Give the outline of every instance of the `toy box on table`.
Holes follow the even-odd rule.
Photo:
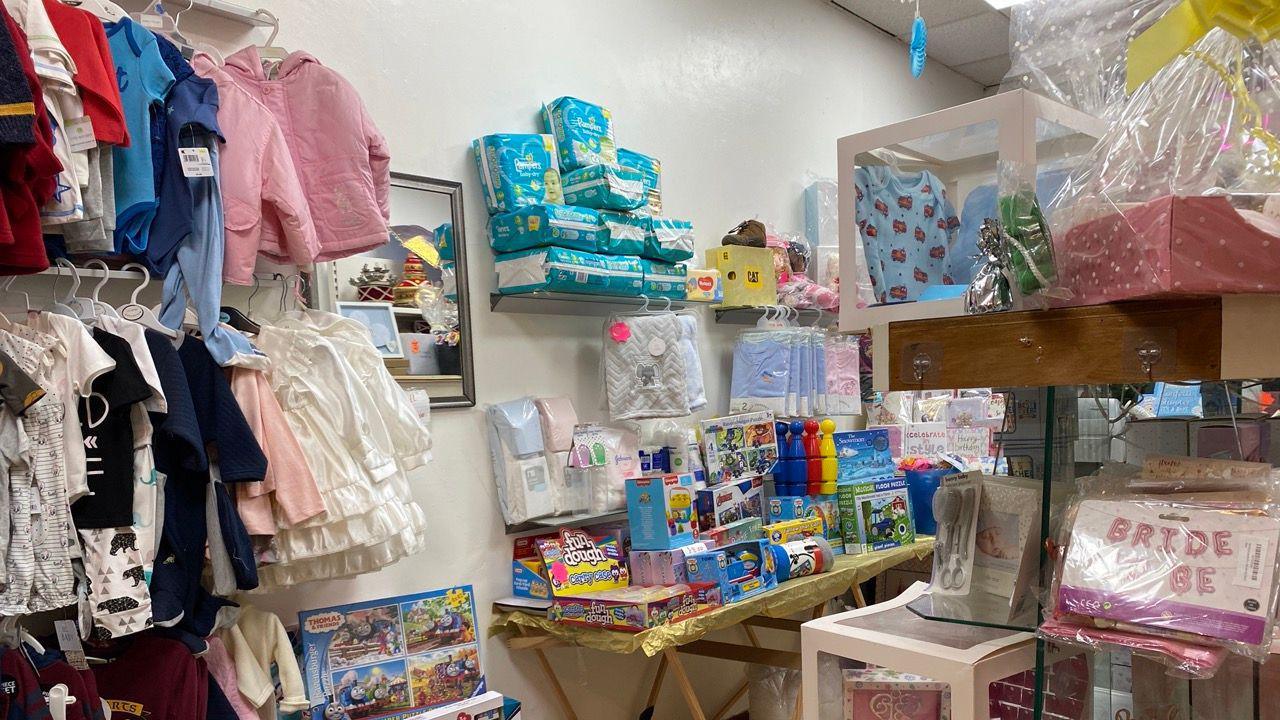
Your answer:
[[[618,552],[616,545],[610,542],[602,548],[591,535],[577,528],[562,528],[558,534],[536,539],[535,543],[543,562],[553,597],[582,594],[626,587],[629,583],[629,573]]]
[[[866,430],[834,433],[834,438],[838,468],[838,484],[846,484],[867,479],[892,477],[895,471],[895,467],[890,444],[890,431],[886,427]]]
[[[717,546],[725,546],[746,540],[761,539],[763,535],[763,526],[762,519],[758,517],[749,517],[721,526],[702,530],[698,535],[700,541],[713,542]]]
[[[630,632],[638,632],[655,627],[684,620],[720,606],[722,602],[721,588],[713,583],[704,582],[662,587],[634,586],[578,596],[555,598],[547,616],[554,622]]]
[[[736,522],[751,517],[759,518],[763,516],[763,478],[755,477],[736,482],[726,483],[697,491],[697,508],[699,527],[706,530]]]
[[[784,521],[770,524],[763,527],[765,539],[771,544],[781,544],[814,536],[823,537],[825,531],[824,522],[819,518],[815,516]]]
[[[771,524],[783,521],[816,517],[823,521],[823,535],[829,542],[835,554],[844,554],[837,494],[827,495],[797,496],[791,497],[773,497],[768,500],[768,520]]]
[[[490,691],[477,697],[434,709],[423,714],[415,715],[407,720],[460,720],[464,719],[473,720],[503,720],[504,705],[505,699],[501,693]]]
[[[839,509],[841,520],[841,531],[846,553],[854,554],[879,550],[911,544],[915,541],[915,536],[906,479],[889,477],[839,485]]]
[[[538,545],[538,541],[552,541],[561,539],[560,533],[549,533],[541,535],[519,537],[514,540],[512,575],[514,596],[542,600],[549,600],[552,594],[550,581]],[[609,561],[620,562],[625,558],[626,546],[628,542],[622,534],[613,532],[611,528],[603,527],[591,529],[588,534],[593,538],[596,546]],[[580,583],[568,583],[575,585]]]
[[[626,480],[628,518],[630,523],[632,548],[636,550],[669,550],[693,543],[699,528],[694,503],[695,496],[693,474],[684,473],[655,477],[635,478]]]
[[[707,481],[710,486],[771,473],[778,458],[777,437],[772,412],[754,412],[704,420],[702,424],[704,453],[706,460]]]
[[[843,720],[867,720],[871,718],[890,717],[896,720],[949,720],[951,716],[950,688],[947,683],[933,681],[925,677],[879,668],[843,670]]]
[[[701,541],[670,550],[631,550],[629,557],[629,566],[632,582],[639,586],[669,586],[686,583],[687,577],[685,572],[684,559],[689,555],[705,552],[715,547],[717,543],[710,541]]]
[[[772,589],[777,586],[775,559],[764,540],[750,540],[702,553],[688,556],[685,561],[687,577],[690,583],[710,582],[719,588],[724,604],[736,603]]]

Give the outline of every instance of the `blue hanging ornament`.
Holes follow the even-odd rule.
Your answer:
[[[924,69],[927,58],[926,46],[927,42],[927,29],[924,19],[920,16],[917,7],[917,12],[912,28],[912,33],[909,48],[911,67],[911,71],[914,77],[920,77]]]

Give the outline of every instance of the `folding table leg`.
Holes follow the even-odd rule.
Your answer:
[[[861,588],[861,584],[855,583],[852,587],[852,591],[856,608],[865,608],[868,604]]]
[[[698,701],[695,690],[684,668],[677,651],[673,648],[664,649],[664,654],[682,691],[691,714],[692,720],[706,720],[706,717]]]
[[[654,712],[664,676],[667,664],[666,655],[660,657],[653,683],[644,707],[639,716],[640,720],[650,720],[654,716]]]

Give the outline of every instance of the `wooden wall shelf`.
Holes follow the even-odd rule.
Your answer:
[[[1233,295],[1203,298],[1172,298],[1063,309],[897,322],[873,328],[875,388],[879,390],[908,390],[1003,386],[1012,387],[1166,381],[1237,379],[1280,376],[1280,295]]]

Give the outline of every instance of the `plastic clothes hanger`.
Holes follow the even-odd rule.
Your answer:
[[[76,702],[76,697],[69,695],[69,688],[64,684],[59,683],[52,686],[48,692],[48,704],[52,720],[65,720],[68,706]]]
[[[181,33],[178,27],[180,15],[194,6],[194,0],[188,0],[188,5],[175,15],[169,15],[159,1],[152,2],[141,12],[133,13],[131,17],[145,28],[155,33],[162,35],[171,41],[183,51],[183,55],[188,57],[194,52],[194,44]]]
[[[85,10],[97,17],[104,22],[118,22],[128,17],[128,13],[118,5],[108,0],[79,0],[68,2],[64,0],[65,4]]]
[[[178,333],[164,325],[152,309],[137,302],[139,293],[151,283],[151,276],[145,267],[137,263],[129,263],[122,269],[136,269],[142,274],[143,282],[135,288],[131,295],[129,303],[120,307],[119,312],[120,316],[127,320],[135,322],[160,333],[171,339],[176,338]]]
[[[75,290],[79,288],[80,280],[78,272],[66,259],[59,258],[55,261],[58,266],[64,266],[70,268],[73,281],[72,289],[62,298],[57,297],[57,286],[63,273],[56,274],[51,287],[51,303],[44,309],[49,312],[79,319],[79,313],[68,304],[73,299]]]
[[[9,276],[8,278],[0,288],[0,297],[9,297],[20,294],[24,300],[24,309],[26,313],[31,311],[30,295],[26,291],[16,290],[12,290],[11,287],[16,280],[18,276]]]
[[[265,44],[258,47],[257,51],[260,58],[263,62],[263,70],[268,78],[273,78],[279,62],[288,57],[290,53],[284,48],[274,44],[279,33],[280,21],[275,14],[265,9],[260,8],[255,11],[254,15],[266,17],[271,22],[272,31]]]
[[[110,269],[102,259],[94,259],[86,263],[86,267],[100,267],[103,276],[93,288],[90,295],[90,302],[99,315],[107,315],[115,317],[119,317],[119,313],[110,305],[99,300],[99,294],[101,289],[110,279]]]

